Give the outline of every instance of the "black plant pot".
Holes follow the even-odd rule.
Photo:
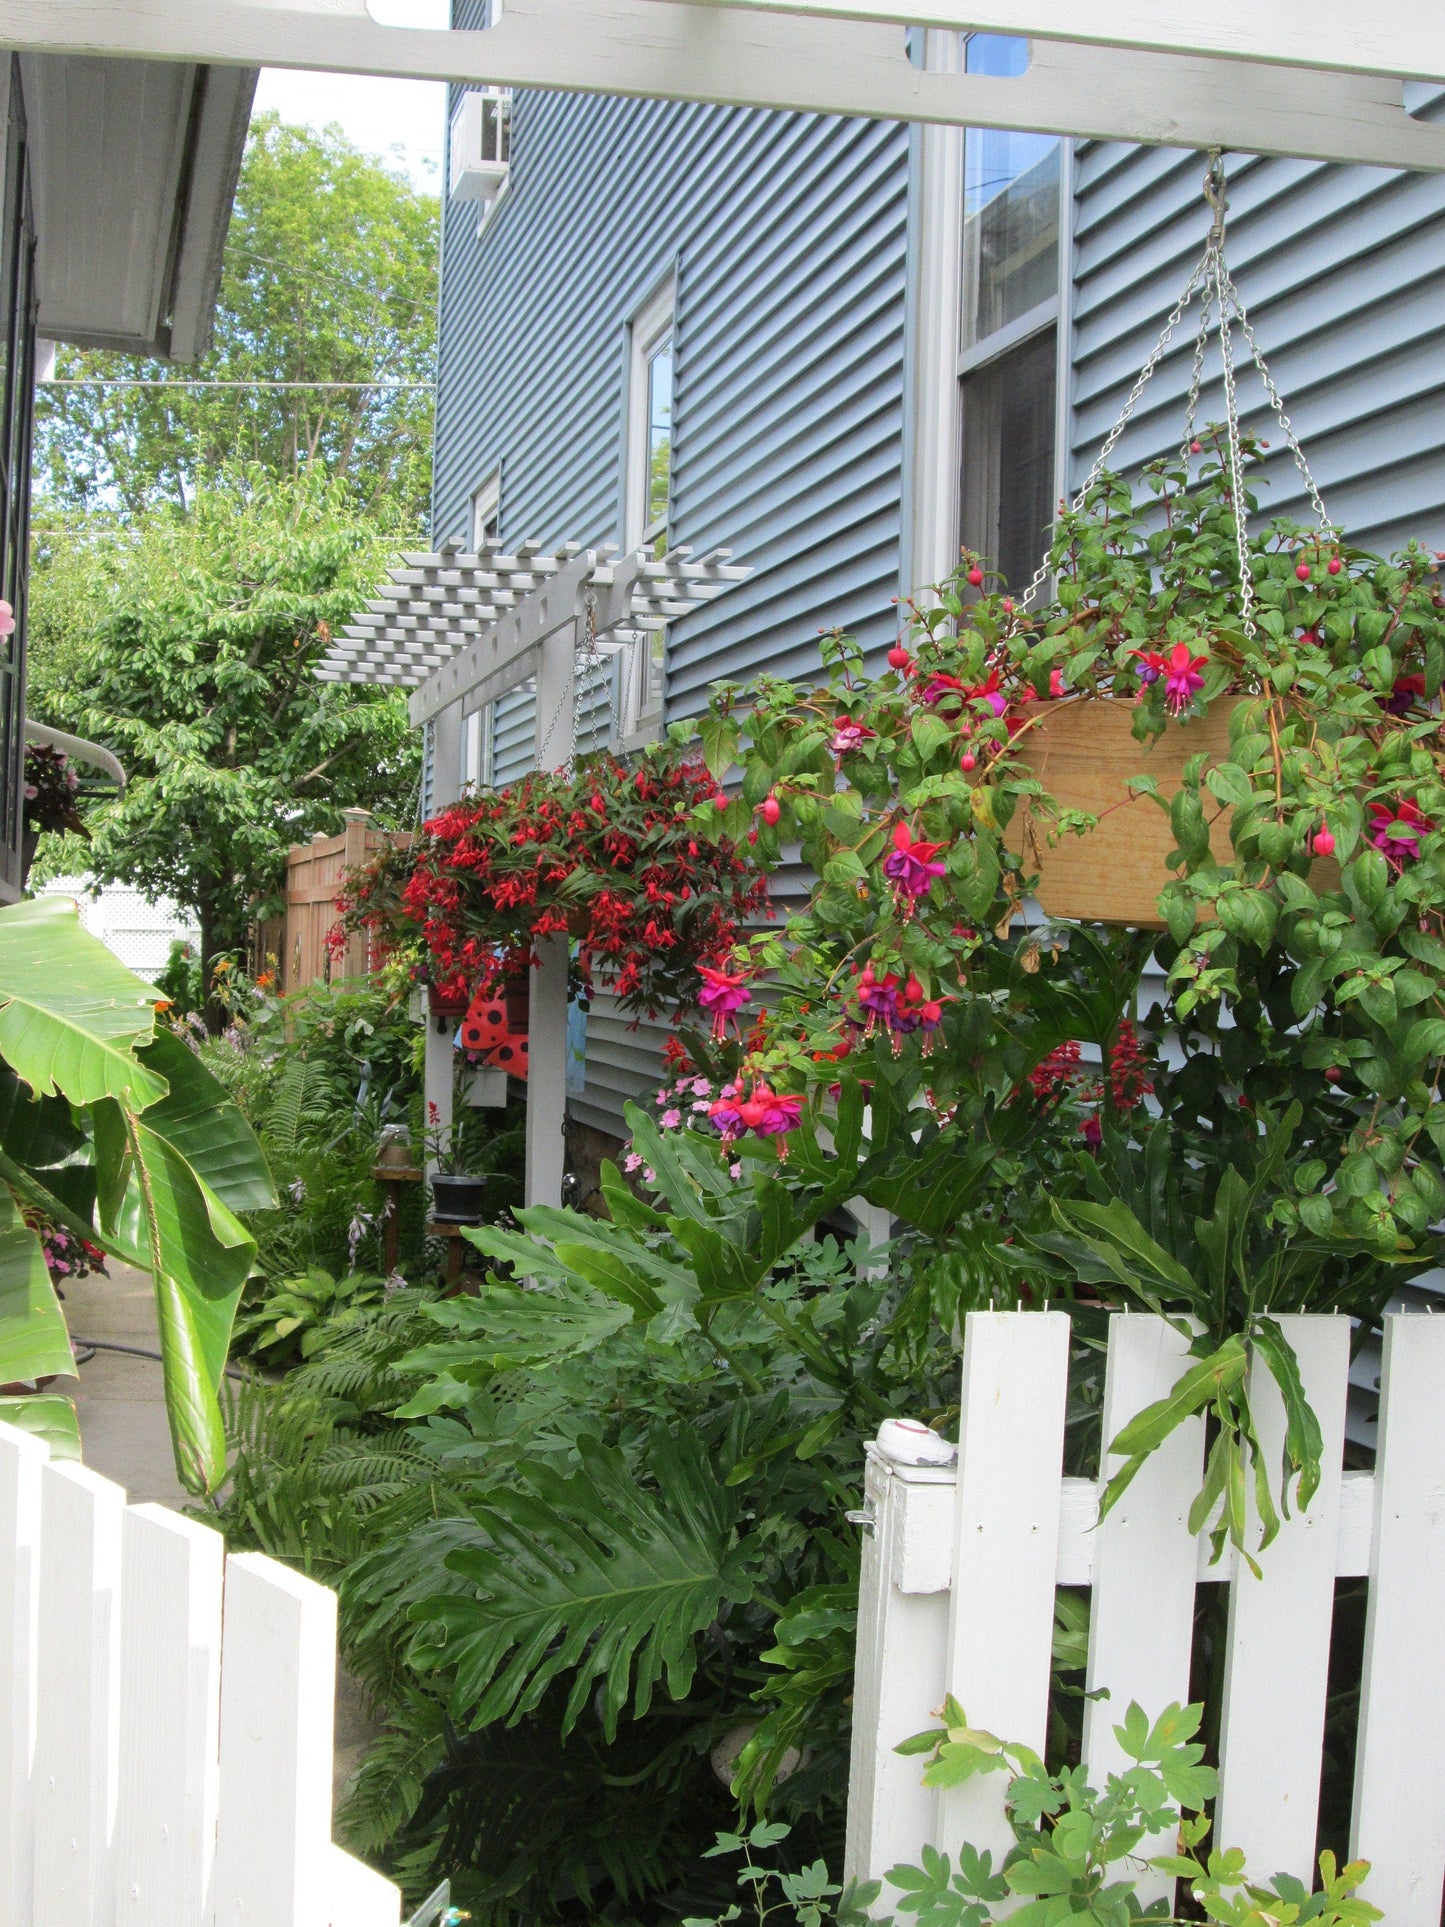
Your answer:
[[[432,1178],[433,1216],[437,1222],[469,1224],[479,1223],[482,1218],[486,1179],[478,1177],[437,1174]]]

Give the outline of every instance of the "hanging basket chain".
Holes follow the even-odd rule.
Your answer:
[[[1338,534],[1325,509],[1322,498],[1224,257],[1227,204],[1222,149],[1213,149],[1202,187],[1213,217],[1205,249],[1191,273],[1081,487],[1072,499],[1069,512],[1078,514],[1101,475],[1196,295],[1202,298],[1196,333],[1180,458],[1187,465],[1193,446],[1210,327],[1218,327],[1224,386],[1226,450],[1234,502],[1242,620],[1246,635],[1255,637],[1253,580],[1250,566],[1244,488],[1244,455],[1239,415],[1232,329],[1237,322],[1325,538]],[[1048,580],[1052,569],[1046,556],[1019,601],[1026,608]]]

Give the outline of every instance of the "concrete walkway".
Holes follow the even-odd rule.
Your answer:
[[[84,1463],[125,1488],[132,1503],[153,1502],[181,1511],[195,1502],[176,1477],[159,1360],[97,1347],[94,1357],[79,1366],[79,1379],[56,1379],[53,1389],[73,1397],[78,1406]],[[101,1340],[159,1354],[154,1294],[150,1276],[112,1259],[108,1261],[108,1276],[96,1275],[63,1285],[67,1320],[73,1340]],[[349,1674],[337,1668],[334,1793],[337,1800],[378,1728],[366,1716],[359,1687]]]

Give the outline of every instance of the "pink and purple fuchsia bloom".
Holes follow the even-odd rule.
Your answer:
[[[760,1138],[778,1138],[779,1156],[786,1156],[786,1146],[781,1140],[799,1125],[803,1103],[802,1096],[776,1094],[764,1080],[754,1083],[750,1094],[744,1098],[740,1080],[724,1088],[718,1100],[709,1107],[710,1118],[727,1144],[748,1132]]]
[[[876,731],[864,724],[848,718],[842,718],[837,722],[830,744],[830,749],[835,758],[856,751],[863,742],[876,736]]]
[[[1171,713],[1180,715],[1205,681],[1202,671],[1208,666],[1208,656],[1194,655],[1187,644],[1179,642],[1167,654],[1141,649],[1131,651],[1139,660],[1137,674],[1141,683],[1150,686],[1162,679],[1165,683],[1166,701]]]
[[[738,1010],[749,1002],[751,994],[746,973],[699,965],[698,972],[704,983],[698,998],[699,1005],[711,1013],[714,1040],[721,1041],[726,1033],[728,1021]]]
[[[1435,829],[1434,823],[1424,815],[1415,802],[1405,799],[1393,807],[1376,803],[1370,804],[1369,842],[1397,867],[1419,859],[1421,839]]]
[[[937,860],[938,852],[946,846],[941,842],[929,842],[914,838],[907,824],[899,822],[894,831],[894,849],[884,860],[883,867],[885,874],[894,881],[900,896],[911,901],[926,896],[934,880],[946,874],[946,863]]]

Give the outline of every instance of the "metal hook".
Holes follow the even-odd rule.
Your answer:
[[[1214,215],[1208,243],[1211,250],[1222,249],[1228,205],[1226,195],[1227,182],[1223,162],[1223,149],[1215,146],[1209,152],[1208,166],[1203,183],[1204,196]]]

